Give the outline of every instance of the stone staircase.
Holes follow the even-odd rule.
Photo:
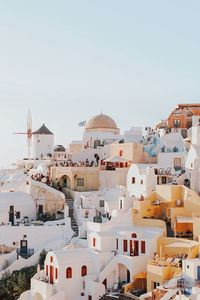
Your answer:
[[[75,219],[74,219],[73,215],[74,209],[74,205],[73,207],[74,203],[73,200],[69,198],[68,199],[67,197],[65,201],[69,208],[69,216],[71,219],[71,227],[75,234],[74,233],[74,237],[78,236],[78,226]]]
[[[75,232],[74,236],[78,236],[78,226],[75,219],[72,217],[71,220],[71,227],[74,232]]]
[[[78,235],[78,226],[76,222],[76,221],[73,216],[74,210],[74,202],[71,198],[67,198],[70,196],[64,192],[59,191],[54,187],[50,187],[43,183],[35,181],[35,183],[36,184],[41,184],[46,188],[51,189],[49,190],[54,190],[54,194],[56,192],[59,196],[62,195],[62,197],[65,197],[65,203],[68,205],[69,209],[69,216],[71,219],[71,227],[74,232],[74,234],[72,238],[68,240],[66,240],[66,244],[69,245],[73,237],[77,237]],[[32,180],[33,182],[34,182],[34,180]]]

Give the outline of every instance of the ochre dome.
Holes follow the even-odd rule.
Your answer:
[[[103,114],[100,114],[93,117],[87,122],[86,126],[86,130],[102,128],[109,129],[117,129],[117,126],[115,122],[112,118],[108,116]]]

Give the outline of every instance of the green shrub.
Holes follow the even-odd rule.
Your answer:
[[[35,266],[27,267],[22,269],[18,271],[14,271],[11,275],[7,270],[3,275],[0,281],[0,300],[16,300],[20,297],[21,293],[22,293],[30,289],[30,282],[32,277],[36,274],[37,270],[37,265]],[[44,266],[44,261],[47,253],[45,249],[44,248],[40,254],[39,263],[42,269]]]

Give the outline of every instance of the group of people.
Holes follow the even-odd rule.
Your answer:
[[[32,179],[37,181],[45,183],[49,186],[53,187],[53,180],[50,179],[50,176],[48,172],[46,175],[46,176],[41,173],[37,173],[39,174],[34,174],[36,175],[32,174],[31,177]]]
[[[55,165],[56,167],[60,166],[61,167],[89,167],[98,166],[99,158],[99,156],[97,155],[95,156],[96,164],[94,160],[93,159],[90,163],[88,158],[87,157],[85,161],[83,161],[83,160],[78,163],[72,161],[62,162],[58,162],[60,163],[56,162]]]

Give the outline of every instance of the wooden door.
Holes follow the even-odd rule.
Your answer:
[[[50,284],[53,284],[54,282],[54,273],[53,275],[54,271],[54,267],[52,266],[50,266]]]

